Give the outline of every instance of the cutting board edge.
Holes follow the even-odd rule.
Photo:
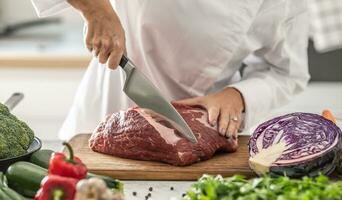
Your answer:
[[[207,166],[201,164],[200,166],[193,166],[197,164],[184,167],[175,168],[167,164],[162,166],[149,163],[144,167],[139,167],[139,165],[144,165],[144,163],[139,163],[139,161],[133,161],[133,165],[134,164],[138,166],[136,169],[128,167],[126,171],[123,167],[118,167],[108,168],[108,161],[107,164],[107,168],[102,166],[98,167],[98,162],[94,167],[94,163],[89,166],[89,171],[97,174],[106,175],[122,180],[161,180],[184,181],[194,181],[201,177],[203,174],[220,175],[225,177],[235,175],[237,174],[246,176],[247,177],[253,177],[257,176],[249,169],[248,164],[238,167],[235,167],[228,163],[227,167],[220,164],[221,168],[211,164],[209,162]],[[77,151],[84,156],[91,156],[90,149],[88,143],[91,134],[87,133],[82,133],[76,135],[68,141],[75,147],[77,156]],[[110,161],[112,166],[115,165],[115,159],[112,160],[114,161]],[[111,159],[107,154],[105,159],[107,161]],[[126,161],[119,160],[119,164]],[[132,165],[129,160],[127,166]],[[88,159],[87,163],[88,162],[93,162]],[[145,161],[148,162],[154,162],[152,161]],[[240,156],[242,154],[237,154]]]
[[[217,176],[215,175],[220,175],[224,177],[229,177],[234,175],[238,175],[233,171],[227,172],[223,172],[217,173],[217,172],[195,173],[187,173],[186,177],[182,172],[178,173],[166,174],[160,175],[162,174],[156,174],[153,172],[149,172],[141,173],[140,171],[134,172],[130,171],[129,175],[125,171],[121,171],[99,170],[90,170],[90,172],[101,175],[104,175],[109,176],[116,179],[125,180],[137,180],[170,181],[195,181],[197,180],[205,174],[210,175]],[[248,178],[257,176],[252,172],[247,170],[242,173],[237,174],[242,175]]]

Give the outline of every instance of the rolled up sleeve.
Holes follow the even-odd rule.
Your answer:
[[[58,13],[70,7],[66,0],[31,0],[32,3],[39,17],[45,17],[53,15]]]
[[[249,129],[262,119],[273,109],[285,104],[296,94],[300,93],[306,86],[310,77],[308,70],[307,54],[308,32],[307,12],[298,15],[285,22],[280,35],[276,41],[271,47],[267,47],[254,52],[254,55],[260,58],[261,62],[248,64],[243,73],[242,80],[229,86],[238,89],[241,93],[245,102],[245,115],[242,126],[246,129]]]

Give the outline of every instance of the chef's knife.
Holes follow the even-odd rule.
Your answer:
[[[182,117],[173,106],[170,102],[169,102],[161,95],[159,91],[148,78],[143,75],[127,57],[124,54],[120,62],[120,67],[124,70],[126,74],[126,78],[123,90],[126,94],[132,100],[139,106],[143,108],[151,110],[161,115],[168,121],[186,138],[191,142],[196,143],[197,139],[190,128]]]

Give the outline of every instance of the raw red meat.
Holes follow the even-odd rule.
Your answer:
[[[207,113],[202,109],[179,105],[175,105],[176,108],[187,122],[198,139],[198,144],[193,144],[178,134],[176,130],[169,124],[160,118],[152,115],[147,111],[137,107],[115,113],[108,117],[105,121],[101,122],[92,135],[89,142],[90,148],[95,151],[120,157],[125,158],[141,160],[149,160],[165,162],[175,165],[189,165],[198,161],[210,159],[217,151],[228,152],[233,152],[237,150],[238,145],[236,140],[228,140],[224,137],[220,136],[217,131],[217,127],[213,127],[207,123]]]

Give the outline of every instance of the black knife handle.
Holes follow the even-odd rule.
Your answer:
[[[125,55],[123,55],[120,61],[119,65],[120,65],[123,70],[125,66],[129,60],[128,59]]]

